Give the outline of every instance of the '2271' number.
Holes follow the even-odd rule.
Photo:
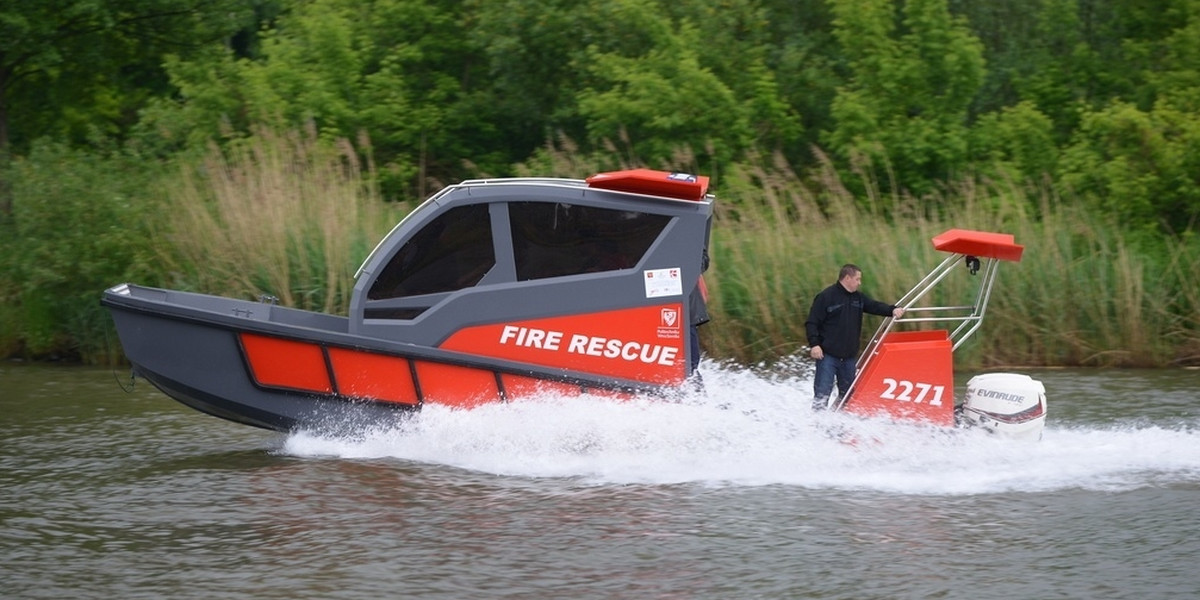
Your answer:
[[[933,396],[927,403],[932,406],[942,406],[942,398],[944,391],[944,386],[924,383],[916,383],[904,380],[897,380],[890,378],[884,378],[883,383],[888,387],[882,394],[882,398],[904,402],[923,403],[932,390]],[[913,395],[914,389],[917,393],[915,397]]]

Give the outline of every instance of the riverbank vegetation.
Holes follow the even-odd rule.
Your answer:
[[[1167,237],[1148,240],[1128,234],[1113,217],[1092,213],[1060,200],[1044,187],[1022,187],[1010,181],[964,182],[949,191],[955,208],[944,212],[910,197],[890,201],[902,209],[887,219],[873,209],[864,209],[843,189],[813,189],[784,172],[757,171],[752,180],[770,182],[760,196],[766,203],[754,204],[750,197],[721,205],[712,280],[714,321],[703,334],[714,356],[749,363],[797,353],[805,344],[804,322],[812,296],[836,279],[837,266],[852,261],[864,269],[864,290],[876,298],[894,302],[946,256],[934,250],[930,239],[950,228],[1008,232],[1026,249],[1020,263],[1003,263],[982,330],[956,354],[956,365],[979,368],[1005,365],[1154,367],[1200,364],[1200,338],[1197,333],[1200,305],[1200,244]],[[961,305],[975,290],[966,274],[948,279],[930,304]],[[815,198],[826,198],[833,210],[824,218],[797,219],[796,214],[818,214]],[[869,333],[880,320],[867,316],[864,330]],[[832,172],[825,181],[837,181]]]
[[[0,9],[0,292],[0,355],[112,362],[120,350],[98,300],[101,289],[125,281],[246,297],[272,295],[291,306],[344,313],[354,271],[371,247],[406,211],[442,185],[470,177],[528,175],[581,177],[612,168],[644,166],[709,174],[720,202],[709,281],[714,321],[701,330],[710,357],[747,363],[767,362],[800,352],[808,303],[846,261],[865,267],[865,290],[880,299],[898,298],[937,260],[928,239],[951,227],[1010,232],[1027,248],[1022,263],[1003,266],[983,333],[964,348],[965,364],[1163,366],[1200,364],[1200,69],[1200,0],[1021,0],[1004,4],[939,0],[614,0],[576,2],[407,0],[56,0]]]

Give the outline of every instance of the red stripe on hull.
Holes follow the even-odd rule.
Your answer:
[[[415,364],[424,404],[440,404],[457,408],[472,408],[483,404],[500,401],[500,394],[495,374],[491,371],[416,360]]]
[[[251,373],[256,383],[261,386],[331,394],[333,389],[322,348],[314,344],[246,333],[241,333],[240,338]]]
[[[334,348],[329,348],[330,362],[333,368],[339,393],[350,397],[413,405],[419,404],[418,393],[412,377],[409,361],[405,358]]]
[[[544,395],[567,396],[579,396],[582,392],[580,385],[546,380],[511,374],[502,374],[501,376],[507,400],[513,400]]]

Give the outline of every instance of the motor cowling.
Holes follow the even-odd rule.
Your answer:
[[[1047,409],[1045,389],[1042,383],[1026,375],[1010,373],[993,373],[974,376],[968,383],[966,395],[960,412],[962,423],[967,426],[977,426],[1007,438],[1023,440],[1040,440],[1044,426]]]

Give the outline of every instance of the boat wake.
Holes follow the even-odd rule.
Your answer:
[[[1175,425],[1062,423],[1050,420],[1040,442],[1018,442],[999,438],[979,430],[951,430],[862,421],[849,415],[811,412],[811,380],[805,375],[773,377],[738,368],[704,363],[705,391],[670,402],[647,400],[620,402],[599,398],[551,396],[460,411],[432,405],[395,426],[362,431],[351,438],[331,438],[304,431],[286,437],[280,452],[293,456],[359,459],[396,459],[505,476],[573,479],[586,484],[659,484],[692,483],[717,486],[793,485],[816,489],[866,490],[917,495],[960,495],[1076,489],[1116,491],[1152,486],[1200,482],[1200,439],[1194,422]]]

